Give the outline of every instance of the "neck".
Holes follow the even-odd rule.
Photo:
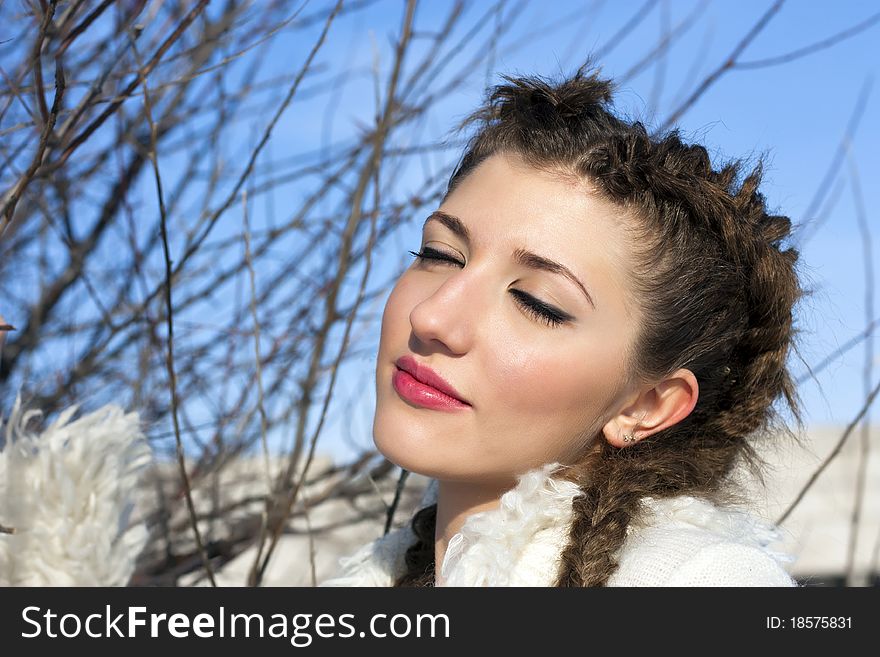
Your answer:
[[[461,528],[469,516],[480,512],[498,508],[501,496],[515,485],[515,480],[504,484],[479,482],[480,483],[438,480],[437,514],[435,534],[435,586],[443,586],[441,570],[446,551],[450,541]]]

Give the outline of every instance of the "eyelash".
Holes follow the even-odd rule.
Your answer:
[[[554,329],[568,320],[560,316],[545,305],[529,295],[517,290],[511,290],[519,304],[536,319]],[[429,247],[424,247],[421,252],[407,251],[421,261],[430,261],[447,262],[456,265],[463,266],[461,262]]]

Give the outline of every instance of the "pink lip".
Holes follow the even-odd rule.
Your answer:
[[[450,410],[468,408],[472,407],[452,386],[435,372],[426,366],[419,364],[413,357],[405,356],[395,361],[398,369],[393,373],[392,384],[397,392],[405,399],[415,404],[429,408],[441,410]]]

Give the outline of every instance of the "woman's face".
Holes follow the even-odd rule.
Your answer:
[[[445,480],[509,484],[516,476],[550,461],[575,462],[629,391],[624,355],[634,336],[636,310],[628,305],[627,268],[632,256],[622,228],[623,210],[593,194],[587,187],[529,167],[516,155],[494,155],[465,177],[425,224],[420,251],[456,262],[415,259],[394,286],[384,310],[377,364],[377,405],[373,428],[376,447],[391,461],[408,470]],[[406,356],[438,373],[468,404],[430,408],[419,401],[419,385],[397,369],[396,361]],[[584,289],[565,275],[535,265],[536,259],[516,255],[524,250],[567,268]],[[561,323],[555,325],[528,308],[529,303],[545,304]],[[439,397],[429,389],[426,396]]]

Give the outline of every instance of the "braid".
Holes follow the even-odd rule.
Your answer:
[[[421,509],[414,514],[411,526],[417,538],[416,543],[409,547],[405,555],[406,572],[395,582],[395,587],[430,587],[434,585],[435,575],[435,548],[434,543],[436,523],[437,507],[436,503]]]
[[[623,542],[630,520],[637,512],[639,499],[637,486],[623,487],[617,485],[612,460],[608,458],[609,445],[603,442],[599,453],[593,455],[580,465],[579,473],[588,474],[595,484],[581,483],[583,494],[573,499],[573,519],[570,531],[570,541],[561,554],[562,566],[556,585],[562,587],[603,586],[617,566],[616,551]]]

